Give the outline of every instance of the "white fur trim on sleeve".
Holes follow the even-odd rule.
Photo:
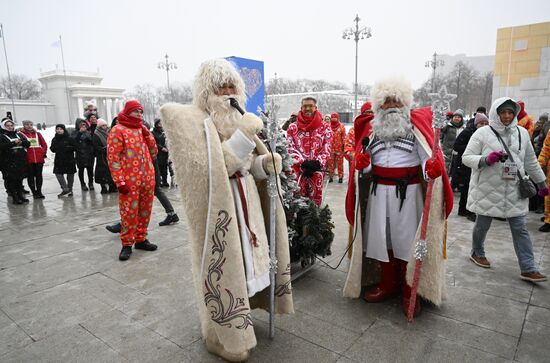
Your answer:
[[[241,130],[237,129],[233,134],[230,139],[224,142],[234,153],[239,159],[244,159],[253,151],[255,147],[255,143],[248,138]]]
[[[257,156],[252,164],[250,171],[253,176],[254,176],[255,180],[259,181],[267,179],[268,175],[264,169],[263,164],[264,159],[268,155],[261,155]]]

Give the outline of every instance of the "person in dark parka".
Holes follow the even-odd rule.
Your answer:
[[[76,153],[76,161],[78,169],[78,175],[80,182],[82,191],[94,190],[93,181],[94,155],[94,151],[92,139],[92,133],[87,122],[80,122],[79,126],[74,135],[77,146]],[[84,175],[85,170],[87,172],[88,178],[88,186],[86,186]]]
[[[475,213],[468,211],[466,207],[471,174],[471,169],[462,163],[462,156],[466,148],[471,137],[478,128],[488,125],[489,120],[485,114],[477,112],[474,121],[468,123],[466,127],[457,138],[452,149],[457,153],[453,159],[452,177],[459,189],[460,195],[458,215],[467,217],[470,221],[475,221]]]
[[[0,163],[2,166],[2,173],[6,182],[6,186],[14,204],[19,204],[28,203],[29,201],[24,195],[22,180],[27,176],[27,150],[30,146],[30,143],[24,135],[15,131],[14,122],[9,119],[2,120],[0,139]]]
[[[74,175],[76,172],[76,162],[75,157],[76,145],[76,141],[68,134],[64,124],[58,124],[56,127],[56,134],[52,140],[50,150],[55,154],[53,171],[62,189],[62,193],[57,196],[60,197],[72,197],[73,195],[72,189],[74,181]],[[65,181],[65,173],[67,177]]]
[[[157,144],[158,152],[157,158],[160,176],[161,185],[159,186],[165,187],[169,187],[168,180],[168,176],[169,154],[168,149],[166,143],[166,137],[163,129],[162,124],[160,119],[156,119],[154,125],[152,132],[153,135]]]
[[[99,119],[97,123],[97,127],[92,139],[94,152],[96,158],[94,178],[95,176],[95,182],[101,185],[101,194],[113,193],[117,191],[116,186],[112,179],[107,161],[107,139],[110,129],[105,120]]]

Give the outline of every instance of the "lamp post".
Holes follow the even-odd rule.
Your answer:
[[[443,60],[438,58],[439,55],[435,52],[434,53],[431,60],[425,61],[425,67],[428,68],[432,68],[432,93],[435,93],[435,81],[436,71],[437,67],[442,66],[445,64]]]
[[[174,70],[177,69],[177,64],[173,62],[169,62],[169,57],[166,53],[165,57],[165,61],[161,62],[158,63],[158,69],[165,70],[167,75],[167,89],[170,93],[170,87],[169,74],[170,70]]]
[[[354,94],[355,98],[354,109],[354,117],[357,116],[358,86],[358,81],[357,83],[358,73],[358,44],[360,40],[371,37],[371,28],[364,26],[366,27],[359,28],[359,23],[360,19],[357,14],[354,20],[355,24],[355,27],[346,28],[343,32],[342,38],[347,40],[351,39],[355,41],[355,73]]]

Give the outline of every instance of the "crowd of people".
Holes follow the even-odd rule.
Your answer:
[[[63,124],[56,124],[55,135],[51,141],[49,150],[54,154],[53,172],[61,188],[58,198],[68,198],[73,197],[74,176],[78,173],[82,193],[95,190],[94,183],[100,185],[100,194],[118,193],[121,206],[121,222],[106,227],[110,232],[120,233],[123,248],[119,257],[123,261],[129,258],[132,245],[137,244],[136,248],[152,250],[153,244],[148,243],[144,244],[139,239],[146,235],[146,227],[136,229],[142,233],[136,238],[127,235],[135,232],[134,221],[127,222],[127,216],[138,216],[135,212],[127,213],[129,203],[134,209],[135,201],[128,196],[135,191],[124,187],[125,182],[120,180],[119,170],[113,167],[112,157],[121,157],[109,152],[109,140],[116,140],[115,131],[124,126],[116,126],[120,117],[126,117],[123,112],[114,118],[110,126],[104,119],[99,118],[95,107],[91,102],[84,111],[83,118],[78,118],[75,123],[75,128],[72,132]],[[45,199],[42,189],[44,164],[48,154],[48,145],[42,134],[30,119],[22,122],[23,127],[17,130],[14,121],[7,117],[2,120],[0,134],[0,164],[6,191],[14,205],[30,203],[26,195],[32,193],[33,199]],[[155,120],[155,128],[151,133],[141,118],[140,123],[147,132],[150,145],[155,151],[151,158],[147,176],[148,183],[146,189],[150,199],[147,203],[152,205],[152,199],[155,195],[165,209],[166,218],[158,224],[164,226],[178,222],[179,218],[170,202],[161,188],[169,187],[168,181],[169,155],[165,137],[160,120]],[[126,157],[133,154],[135,150],[117,150]],[[144,157],[139,154],[131,164],[133,169],[137,160],[144,161]],[[176,186],[173,171],[171,172],[172,186]],[[23,183],[26,178],[30,191],[25,189]],[[135,179],[135,175],[127,182],[131,184]],[[44,130],[46,125],[41,125],[40,129]]]
[[[523,104],[505,96],[494,101],[488,112],[482,105],[468,121],[462,109],[447,113],[447,123],[436,141],[432,125],[432,108],[413,108],[413,89],[404,78],[389,78],[375,83],[369,102],[365,102],[348,133],[337,112],[322,116],[313,97],[302,98],[299,110],[284,124],[289,155],[294,159],[291,172],[296,174],[299,193],[319,206],[323,205],[323,192],[328,182],[344,183],[344,159],[348,161],[349,171],[346,200],[342,202],[352,232],[350,264],[342,295],[377,303],[401,294],[403,312],[409,317],[420,315],[423,299],[440,306],[444,296],[447,223],[456,193],[460,193],[458,215],[474,221],[469,259],[480,268],[491,268],[483,243],[494,218],[508,221],[522,279],[533,283],[547,280],[535,263],[532,240],[526,226],[526,214],[531,210],[545,213],[540,232],[550,232],[550,202],[547,167],[550,162],[550,124],[545,113],[535,123]],[[70,133],[64,124],[57,125],[50,149],[55,155],[53,171],[62,190],[58,198],[70,198],[73,194],[74,174],[78,173],[82,192],[94,191],[94,183],[101,185],[101,193],[118,193],[120,221],[105,228],[120,235],[122,247],[118,259],[128,261],[134,248],[154,252],[158,247],[146,238],[155,195],[168,213],[161,226],[180,220],[161,188],[174,184],[174,169],[185,184],[180,188],[188,222],[193,274],[203,335],[207,350],[230,361],[245,361],[256,342],[249,311],[256,307],[267,309],[270,264],[268,231],[275,226],[277,270],[275,280],[277,313],[293,313],[288,236],[284,203],[278,197],[269,202],[268,180],[282,175],[282,156],[269,150],[258,135],[264,126],[262,120],[239,107],[246,102],[244,81],[232,64],[222,58],[202,63],[194,83],[192,105],[166,104],[161,109],[161,116],[150,128],[143,119],[143,106],[131,99],[110,125],[99,117],[92,103]],[[42,199],[42,173],[48,145],[31,121],[24,121],[22,129],[16,130],[13,120],[3,119],[0,140],[0,163],[6,189],[14,204],[28,203],[22,183],[26,177],[34,199]],[[239,301],[239,311],[227,315],[226,301]],[[422,279],[416,267],[422,261]]]

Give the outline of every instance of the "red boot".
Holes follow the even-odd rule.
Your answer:
[[[380,262],[381,272],[381,279],[378,285],[365,293],[364,298],[367,302],[380,302],[396,296],[399,291],[399,277],[396,271],[397,269],[396,260],[393,256],[392,250],[388,250],[389,262]]]
[[[402,305],[404,313],[407,317],[410,304],[412,288],[407,284],[406,276],[407,266],[408,263],[404,261],[399,261],[401,269],[402,283],[402,292],[403,300]],[[421,301],[417,294],[416,298],[415,307],[413,317],[416,317],[420,315],[422,309],[421,306]]]

